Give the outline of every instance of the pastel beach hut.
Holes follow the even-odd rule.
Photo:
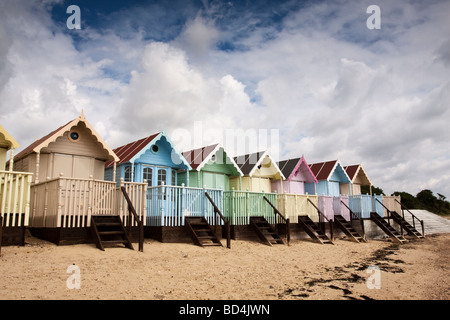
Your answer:
[[[205,190],[221,209],[223,200],[223,190],[197,187],[196,180],[191,178],[191,183],[194,183],[194,187],[190,187],[190,177],[187,173],[192,169],[191,165],[163,131],[135,141],[128,143],[113,150],[118,156],[116,180],[123,182],[136,183],[146,183],[147,187],[145,199],[146,215],[145,236],[163,242],[183,242],[190,240],[185,231],[185,218],[194,216],[199,217],[205,217],[211,224],[214,219],[214,211],[205,194]],[[105,178],[111,180],[113,171],[112,167],[113,163],[109,161],[105,168]]]
[[[316,187],[316,192],[318,196],[318,200],[319,208],[329,220],[333,220],[335,212],[349,220],[350,218],[350,214],[347,208],[341,203],[344,202],[348,207],[349,203],[348,195],[350,192],[350,183],[351,181],[343,166],[339,160],[331,160],[333,161],[328,161],[310,164],[311,171],[312,171],[318,181],[316,185],[309,183],[305,183],[305,191],[309,193],[314,192],[314,187]],[[346,184],[348,191],[345,195],[341,195],[341,192]]]
[[[30,214],[30,230],[32,235],[51,241],[57,244],[66,243],[92,242],[91,217],[105,215],[121,216],[122,222],[124,213],[121,200],[121,191],[117,187],[115,181],[104,181],[104,169],[106,161],[113,161],[114,172],[118,158],[81,112],[80,116],[59,127],[31,144],[20,152],[15,158],[15,168],[33,173],[33,183],[31,187]]]
[[[383,195],[372,195],[372,183],[362,165],[361,163],[356,165],[350,165],[344,167],[351,181],[347,186],[347,184],[341,185],[341,190],[342,194],[349,195],[349,205],[351,210],[361,218],[370,218],[370,212],[376,212],[383,216],[383,206],[382,208],[383,199]],[[361,194],[361,186],[370,186],[370,194]]]
[[[340,185],[341,194],[346,195],[360,195],[362,186],[370,186],[370,195],[372,195],[372,184],[366,172],[361,164],[352,165],[346,166],[344,168],[347,174],[350,179],[350,187],[346,184]]]
[[[10,135],[2,125],[0,125],[0,245],[24,245],[25,229],[29,223],[30,201],[30,187],[32,180],[32,173],[26,172],[14,171],[14,150],[20,147],[16,140]],[[7,161],[7,155],[9,151],[10,157],[9,161]]]
[[[318,222],[318,213],[314,206],[318,206],[318,198],[315,192],[315,186],[318,182],[310,167],[303,156],[303,157],[284,160],[278,162],[279,167],[286,179],[279,182],[276,180],[272,180],[272,191],[277,192],[277,204],[279,209],[289,218],[291,222],[296,223],[298,222],[298,216],[308,215],[314,222]],[[309,183],[314,186],[312,195],[305,192],[305,184]]]
[[[188,184],[193,187],[202,188],[204,187],[215,189],[230,190],[230,187],[235,179],[238,181],[243,174],[233,158],[229,156],[225,149],[219,144],[214,144],[183,152],[183,155],[191,167],[191,170],[182,172],[179,173],[178,186],[182,183]]]
[[[265,192],[270,193],[272,189],[272,185],[278,183],[280,185],[285,178],[277,163],[272,158],[268,151],[263,151],[234,157],[235,161],[238,165],[243,174],[241,181],[235,178],[232,181],[232,186],[239,190],[247,190],[253,192]]]
[[[242,177],[234,177],[230,179],[231,190],[224,192],[224,206],[226,215],[231,221],[234,237],[245,239],[247,234],[252,234],[250,225],[252,220],[259,219],[273,225],[277,224],[278,218],[275,213],[277,210],[277,194],[271,192],[272,180],[276,180],[276,183],[280,184],[284,177],[276,162],[272,158],[268,152],[266,151],[233,157],[243,175]]]
[[[145,180],[149,187],[168,185],[177,186],[177,172],[181,170],[188,170],[191,168],[185,159],[164,132],[159,132],[147,137],[128,143],[113,150],[119,159],[116,165],[117,167],[115,180],[120,182],[120,178],[127,182],[138,182],[142,183]],[[113,170],[114,162],[110,161],[105,164],[105,179],[113,182]]]

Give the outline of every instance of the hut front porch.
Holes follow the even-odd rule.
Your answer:
[[[119,215],[123,223],[127,226],[131,223],[133,233],[137,234],[137,221],[129,215],[128,206],[121,189],[123,186],[141,220],[145,223],[145,195],[147,184],[143,183],[124,182],[122,179],[120,183],[92,179],[68,178],[61,176],[60,177],[31,185],[29,228],[32,235],[59,245],[81,243],[93,243],[91,235],[91,216],[96,215]]]
[[[32,175],[31,173],[0,170],[0,244],[4,246],[11,245],[24,245],[24,241],[25,229],[28,225],[29,221],[30,205],[30,187],[32,180]]]

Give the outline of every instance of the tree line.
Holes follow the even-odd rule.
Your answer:
[[[415,195],[415,196],[409,193],[396,191],[393,195],[400,195],[402,204],[409,209],[421,209],[429,211],[437,214],[446,215],[450,215],[450,202],[446,200],[446,196],[439,193],[434,194],[430,189],[424,189]],[[372,190],[373,194],[380,194],[385,195],[382,189],[377,187],[372,186]],[[361,190],[361,194],[369,193],[369,187],[363,186],[362,185]]]

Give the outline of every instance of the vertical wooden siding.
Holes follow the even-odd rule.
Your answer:
[[[147,203],[147,217],[146,221],[148,226],[184,226],[184,221],[186,216],[204,216],[210,224],[216,224],[214,212],[212,205],[206,197],[205,192],[209,194],[218,208],[223,212],[223,190],[217,189],[198,188],[179,186],[163,186],[149,187],[146,195]]]
[[[349,209],[345,206],[346,205],[349,206],[349,196],[346,196],[342,195],[337,197],[333,197],[333,206],[334,214],[343,216],[347,221],[350,221],[350,213]],[[341,202],[341,201],[345,203],[345,204],[344,206]]]
[[[81,179],[60,177],[60,178],[48,180],[31,186],[31,194],[30,227],[61,227],[65,228],[80,227],[90,227],[91,215],[121,215],[122,218],[128,216],[128,212],[122,199],[123,197],[120,188],[116,186],[115,182],[90,179]],[[135,201],[136,211],[142,213],[145,207],[144,201],[139,200],[143,197],[142,192],[145,192],[146,183],[124,183],[131,199]]]
[[[30,187],[32,180],[32,173],[17,172],[0,170],[0,213],[3,217],[3,225],[6,227],[21,226],[22,220],[20,215],[24,215],[24,225],[28,226],[30,207]]]
[[[386,206],[390,211],[394,211],[400,214],[401,214],[402,208],[401,210],[401,206],[398,202],[400,202],[401,202],[401,197],[399,196],[383,196],[382,202],[384,206]],[[382,208],[385,215],[386,217],[387,215],[386,209]],[[399,201],[397,202],[396,202],[396,200]]]
[[[266,196],[269,201],[277,208],[277,193],[271,193],[256,192],[232,190],[224,192],[224,216],[229,220],[232,225],[248,225],[250,222],[250,216],[264,216],[269,223],[275,223],[275,218],[273,210],[263,197]]]
[[[312,201],[318,207],[318,196],[316,195],[292,194],[285,193],[277,195],[277,207],[280,212],[285,215],[286,218],[289,218],[291,223],[298,223],[298,216],[307,215],[315,222],[319,221],[317,210],[308,202],[308,199]]]

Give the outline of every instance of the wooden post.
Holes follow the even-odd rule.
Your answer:
[[[35,184],[39,183],[39,175],[40,159],[40,150],[36,155],[36,165],[35,180]]]
[[[14,161],[14,149],[11,149],[10,156],[9,167],[9,171],[11,172],[13,171]]]
[[[122,199],[120,197],[119,204],[119,215],[123,220],[124,211],[124,207]],[[119,189],[122,189],[120,188],[124,187],[124,180],[122,176],[120,179]]]
[[[62,187],[63,189],[62,183],[62,179],[63,175],[64,174],[60,173],[60,179],[57,180],[58,187],[57,188],[57,215],[56,219],[57,219],[56,223],[56,227],[61,227],[63,223],[61,220],[63,220],[62,215]],[[45,223],[44,225],[45,227],[49,227]],[[44,223],[46,219],[46,218],[44,215]],[[66,194],[66,200],[67,198],[67,192]]]

